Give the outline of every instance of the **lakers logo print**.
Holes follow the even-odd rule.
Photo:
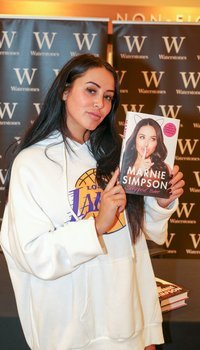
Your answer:
[[[96,169],[90,169],[84,173],[77,181],[75,185],[76,190],[76,199],[78,199],[78,206],[79,216],[83,219],[87,219],[91,217],[96,217],[98,213],[99,209],[102,190],[96,182]],[[119,230],[125,226],[125,220],[124,215],[122,212],[116,219],[115,223],[109,233]]]

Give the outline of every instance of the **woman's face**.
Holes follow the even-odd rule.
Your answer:
[[[155,129],[151,126],[149,125],[145,125],[147,126],[143,126],[140,128],[136,137],[136,149],[138,153],[141,157],[146,158],[150,157],[152,153],[154,153],[155,150],[157,145],[157,138]]]
[[[63,93],[63,100],[65,101],[66,113],[66,123],[73,139],[81,143],[83,142],[83,136],[86,130],[93,131],[100,124],[109,113],[112,107],[112,103],[115,87],[114,79],[111,73],[103,67],[99,67],[97,68],[92,68],[88,70],[80,77],[75,80],[69,90]]]

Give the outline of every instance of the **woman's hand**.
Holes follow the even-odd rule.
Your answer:
[[[121,213],[125,208],[126,204],[126,195],[124,190],[122,186],[118,183],[119,169],[117,169],[114,173],[111,179],[102,193],[101,198],[99,212],[95,220],[96,228],[98,236],[99,235],[101,235],[107,232],[114,224],[117,219],[116,215]]]
[[[142,158],[138,161],[136,161],[135,166],[135,168],[144,174],[146,174],[144,173],[148,170],[150,170],[154,163],[151,161],[150,157],[145,159]]]
[[[183,173],[179,171],[179,167],[176,165],[175,165],[172,172],[172,178],[170,182],[170,186],[171,185],[169,189],[170,193],[170,197],[165,199],[166,198],[157,198],[157,201],[160,206],[164,208],[166,207],[177,198],[178,198],[182,195],[184,191],[183,188],[185,184],[185,182],[183,179]]]
[[[142,156],[138,155],[137,159],[134,165],[134,168],[135,166],[136,170],[139,170],[140,174],[140,176],[144,175],[147,170],[150,170],[154,163],[152,162],[150,157],[147,157],[146,159],[146,154],[147,150],[145,146]]]

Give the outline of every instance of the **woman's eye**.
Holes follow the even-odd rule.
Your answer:
[[[95,94],[96,90],[92,88],[87,88],[88,93],[93,94]]]
[[[106,98],[105,99],[111,102],[113,101],[113,96],[109,95],[108,95],[104,97]]]

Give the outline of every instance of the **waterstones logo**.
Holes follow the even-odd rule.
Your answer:
[[[0,119],[4,119],[4,117],[10,119],[14,118],[13,117],[14,112],[16,107],[18,104],[19,103],[13,103],[5,102],[1,103],[0,101]]]
[[[190,235],[193,245],[193,246],[195,249],[200,246],[200,234],[191,233],[188,235]]]
[[[186,253],[190,255],[199,255],[200,253],[200,234],[198,233],[190,233],[189,235],[191,239],[192,244],[194,249],[186,249]]]
[[[173,240],[176,235],[175,233],[170,233],[167,238],[165,244],[168,249],[170,247]]]
[[[125,114],[129,111],[134,112],[142,112],[144,105],[130,104],[121,104],[121,105],[123,109]]]
[[[127,71],[125,70],[120,70],[122,71],[117,71],[119,77],[119,81],[120,85],[122,85],[124,78],[127,73]]]
[[[124,36],[125,41],[129,52],[131,53],[133,50],[134,48],[138,54],[139,53],[140,53],[143,47],[144,43],[147,38],[147,36],[132,36],[132,39],[131,36]]]
[[[187,37],[167,36],[163,36],[162,38],[164,42],[167,54],[159,54],[159,58],[163,60],[186,60],[187,58],[187,56],[182,56],[178,55],[178,54],[181,49],[183,42],[186,38]]]
[[[176,89],[176,93],[178,94],[187,95],[200,95],[200,91],[198,90],[197,89],[199,84],[200,78],[200,72],[188,72],[184,71],[186,72],[179,72],[181,77],[181,80],[183,84],[184,90],[180,89]]]
[[[139,88],[138,89],[139,93],[144,94],[166,94],[166,90],[159,90],[158,88],[165,73],[165,71],[141,71],[142,76],[143,74],[144,82],[145,84],[147,89]]]
[[[175,51],[176,54],[178,54],[182,46],[183,42],[186,38],[187,37],[183,37],[171,36],[172,37],[167,36],[163,36],[162,39],[163,39],[165,44],[166,50],[168,54],[171,53],[172,50]]]
[[[10,32],[6,31],[1,31],[0,42],[0,49],[2,48],[4,44],[8,48],[6,49],[11,49],[14,39],[15,36],[17,32],[15,31]]]
[[[17,103],[5,102],[1,103],[0,101],[0,125],[21,125],[21,122],[19,121],[14,121],[12,120],[15,112],[16,106],[19,104]]]
[[[188,139],[182,140],[184,139],[178,139],[178,143],[180,151],[182,155],[186,153],[184,152],[188,151],[189,154],[192,155],[199,141],[199,139]]]
[[[193,171],[194,177],[196,181],[197,186],[195,187],[190,187],[189,189],[191,193],[200,193],[200,171]]]
[[[28,68],[23,68],[22,70],[19,68],[14,68],[14,70],[16,74],[17,79],[19,83],[19,85],[23,85],[21,84],[26,83],[30,86],[32,83],[34,77],[37,70],[36,68],[32,68],[31,70]]]
[[[199,142],[199,139],[178,139],[178,145],[181,156],[176,155],[178,156],[174,157],[177,159],[176,160],[196,161],[199,161],[200,159],[200,157],[198,156],[193,156],[194,151],[195,151],[197,146]],[[185,153],[188,154],[190,155],[188,156],[187,154],[185,157]]]
[[[193,171],[194,177],[195,175],[196,182],[198,187],[200,187],[200,171]]]
[[[183,202],[185,203],[180,203],[178,207],[176,212],[177,216],[177,219],[173,218],[170,218],[170,223],[179,224],[196,224],[196,220],[190,219],[192,211],[195,206],[195,203],[191,203]],[[184,216],[184,220],[183,218]]]
[[[186,218],[189,218],[190,215],[192,210],[195,205],[195,203],[181,203],[180,207],[179,205],[177,209],[177,214],[178,218],[182,217],[183,214]]]
[[[38,69],[36,68],[22,68],[24,69],[18,68],[13,68],[18,82],[19,84],[19,86],[11,86],[11,90],[21,92],[21,91],[34,92],[39,92],[40,89],[36,87],[31,87],[32,83],[33,85],[33,80]],[[22,86],[23,85],[25,86]]]
[[[163,116],[166,117],[171,117],[175,119],[176,119],[178,115],[180,110],[182,107],[182,105],[159,105],[160,108]]]
[[[50,32],[52,33],[46,32],[33,32],[33,34],[35,37],[37,45],[39,50],[31,50],[31,55],[34,56],[58,56],[61,54],[58,52],[49,51],[53,48],[52,47],[55,38],[58,33],[56,32]]]
[[[46,49],[50,50],[53,44],[55,37],[58,34],[55,32],[50,33],[46,32],[43,32],[42,34],[39,32],[33,32],[34,35],[39,49],[43,49],[44,44]]]
[[[176,254],[177,252],[177,250],[175,249],[170,249],[171,245],[173,242],[176,235],[176,233],[169,233],[167,238],[165,242],[165,245],[167,249],[168,254]]]
[[[158,72],[156,71],[142,71],[141,73],[143,74],[144,80],[147,88],[149,88],[151,84],[154,88],[158,88],[159,85],[163,76],[166,73],[163,71]]]
[[[200,79],[200,72],[180,72],[180,73],[184,87],[186,90],[189,86],[189,85],[194,89],[196,89]]]
[[[10,56],[18,56],[20,55],[19,51],[13,50],[12,49],[12,45],[13,47],[15,37],[17,33],[16,31],[1,31],[0,34],[0,56],[5,56],[3,55]]]
[[[122,71],[117,71],[117,72],[119,79],[120,89],[120,93],[128,93],[128,89],[127,88],[123,88],[122,86],[124,81],[125,75],[126,77],[127,71],[125,70],[120,70]]]
[[[142,55],[141,52],[144,45],[145,41],[147,38],[147,36],[134,36],[126,35],[123,37],[126,43],[127,49],[128,49],[128,53],[122,52],[120,55],[122,59],[147,59],[150,57],[147,55]]]
[[[89,51],[91,50],[94,43],[95,38],[97,37],[97,33],[73,33],[74,36],[78,47],[79,51],[86,49]]]

